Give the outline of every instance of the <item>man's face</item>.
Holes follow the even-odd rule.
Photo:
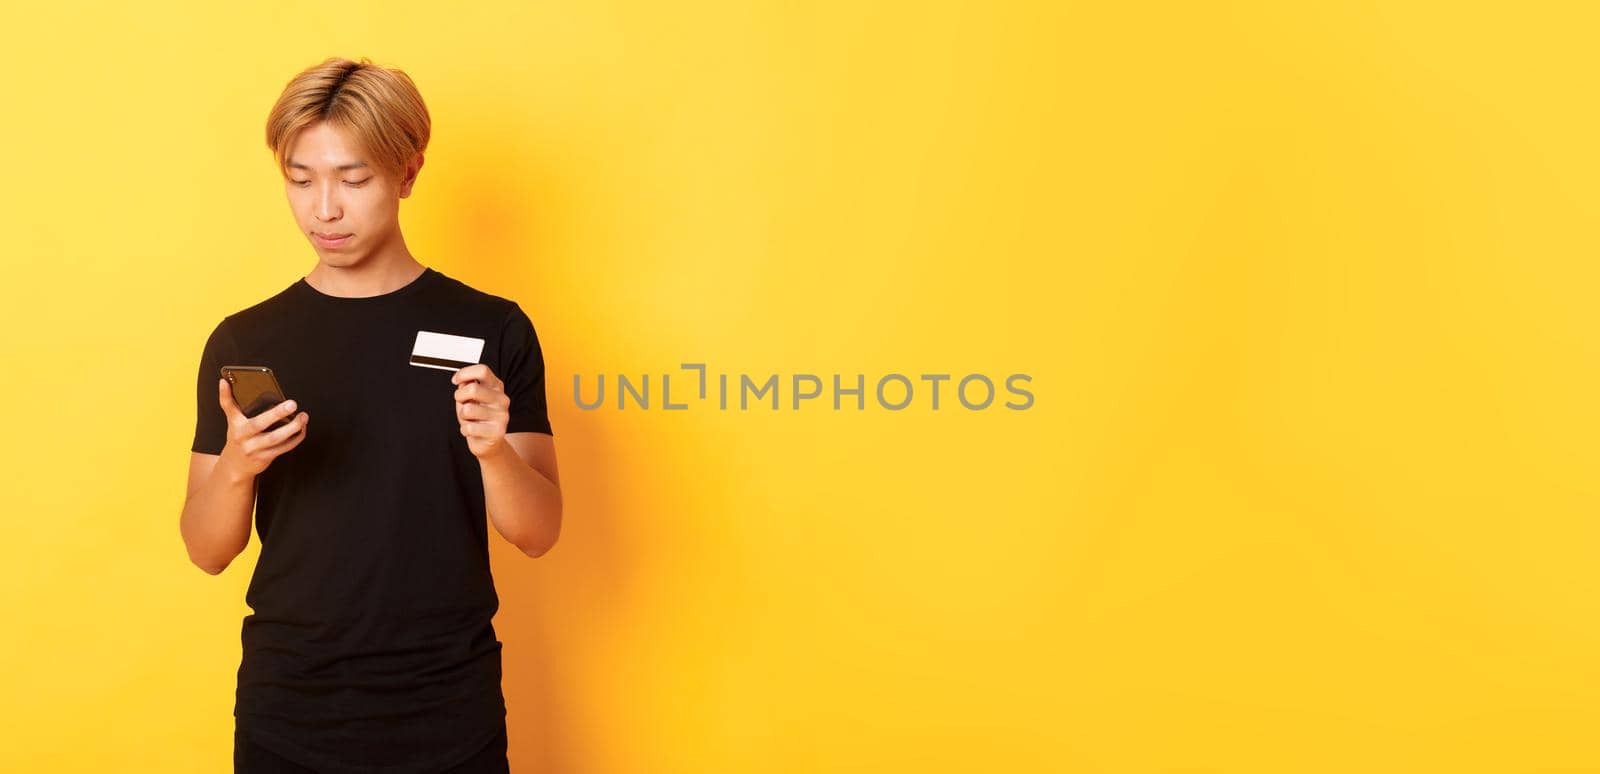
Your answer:
[[[358,143],[345,131],[322,121],[301,131],[290,148],[285,186],[288,200],[299,227],[324,262],[342,267],[356,264],[388,242],[398,232],[398,201],[408,196],[421,162],[420,154],[406,170],[404,180],[395,180],[372,163]]]

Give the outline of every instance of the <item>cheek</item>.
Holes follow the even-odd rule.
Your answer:
[[[393,224],[397,219],[397,210],[386,206],[387,200],[376,196],[359,202],[359,207],[353,206],[349,209],[349,214],[370,228],[387,226]]]

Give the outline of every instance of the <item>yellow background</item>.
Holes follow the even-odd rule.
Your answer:
[[[413,75],[433,111],[435,138],[402,224],[419,260],[525,306],[543,340],[567,507],[562,541],[538,561],[495,539],[514,770],[573,772],[1499,772],[1600,770],[1600,597],[1595,228],[1600,165],[1592,14],[1582,4],[1336,3],[305,3],[11,8],[0,34],[3,428],[0,771],[228,771],[242,601],[259,545],[215,578],[188,564],[178,532],[200,347],[217,319],[278,291],[315,266],[261,138],[266,111],[289,76],[328,55],[369,56]],[[571,375],[663,373],[702,360],[716,373],[1031,373],[1032,410],[881,410],[577,410]]]

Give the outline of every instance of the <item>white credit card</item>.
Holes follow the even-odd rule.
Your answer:
[[[485,342],[485,339],[428,331],[418,330],[409,364],[416,366],[454,371],[479,362]]]

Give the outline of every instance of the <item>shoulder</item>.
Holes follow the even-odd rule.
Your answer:
[[[268,297],[227,315],[219,322],[218,328],[250,328],[252,323],[264,322],[286,313],[292,313],[290,301],[293,287],[292,285]]]
[[[527,316],[520,304],[508,296],[496,293],[489,289],[477,287],[441,272],[436,290],[441,294],[449,297],[452,303],[465,308],[477,309],[486,317],[499,321],[503,327],[520,319],[526,320]]]

